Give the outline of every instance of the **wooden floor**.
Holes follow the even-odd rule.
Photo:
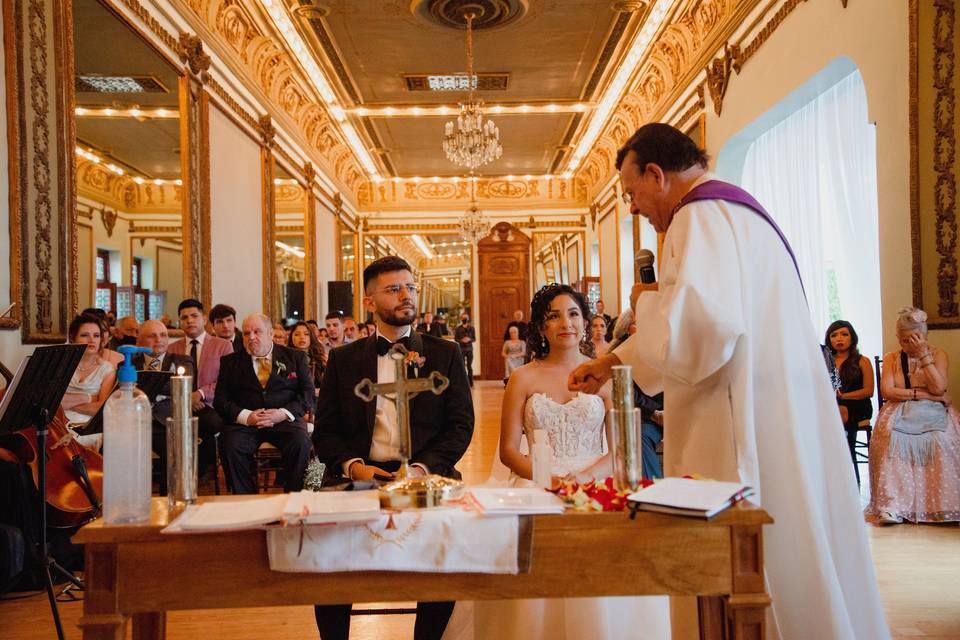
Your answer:
[[[869,536],[878,576],[881,596],[894,637],[900,639],[960,640],[960,529],[956,526],[901,525],[887,528],[869,527]],[[168,637],[179,640],[206,638],[297,640],[318,637],[310,607],[174,612],[168,618]],[[477,419],[473,442],[459,467],[468,483],[486,480],[497,446],[502,383],[479,383],[475,392]],[[56,637],[45,595],[38,594],[21,600],[0,602],[0,640],[29,640]],[[412,637],[413,615],[367,615],[354,617],[351,638],[367,640],[387,640]],[[69,602],[59,605],[68,638],[81,638],[76,623],[82,612],[82,602]],[[222,586],[225,601],[229,599],[230,584]]]

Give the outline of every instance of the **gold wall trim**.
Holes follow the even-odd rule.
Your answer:
[[[206,305],[212,305],[211,265],[212,251],[210,233],[210,168],[208,95],[204,86],[209,77],[210,58],[204,51],[200,39],[193,34],[181,33],[178,44],[187,73],[179,78],[180,118],[180,146],[187,151],[181,154],[182,189],[181,193],[183,236],[183,293],[185,298],[198,298]]]
[[[63,342],[71,315],[75,312],[79,284],[76,266],[76,189],[74,179],[73,85],[57,79],[73,76],[73,57],[71,4],[57,0],[29,0],[29,2],[4,2],[4,23],[6,64],[10,206],[11,235],[19,234],[18,241],[11,243],[11,260],[17,259],[17,266],[11,265],[11,301],[17,303],[14,318],[3,321],[0,326],[14,328],[18,319],[23,343]]]
[[[921,236],[919,166],[919,0],[909,0],[909,124],[910,168],[910,231],[911,237],[913,305],[919,309],[923,307],[923,290]]]
[[[275,132],[270,116],[264,115],[258,119],[258,128],[261,138],[260,142],[262,209],[262,236],[263,240],[262,263],[263,285],[263,312],[273,318],[279,318],[275,294],[279,286],[275,263],[276,246],[275,241],[276,201],[274,191],[275,161],[273,155]]]
[[[935,4],[933,74],[936,93],[933,109],[935,140],[932,161],[936,177],[934,192],[936,240],[936,250],[939,257],[937,268],[937,315],[943,319],[960,320],[960,306],[956,300],[958,278],[956,205],[957,201],[955,112],[956,108],[956,98],[954,82],[955,64],[955,37],[956,17],[955,2],[951,0],[938,0]]]
[[[312,187],[316,179],[316,172],[311,162],[305,162],[303,169],[303,174],[307,187],[305,191],[304,240],[306,257],[304,305],[304,318],[318,318],[318,276],[317,267],[318,251],[316,222],[317,218],[317,199],[314,194]]]

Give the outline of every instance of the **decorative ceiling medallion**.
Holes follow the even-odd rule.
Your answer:
[[[473,22],[473,30],[481,30],[501,27],[516,20],[527,12],[527,0],[421,0],[412,9],[414,14],[435,24],[460,30],[466,29],[466,15],[471,13],[476,16]]]
[[[111,76],[88,74],[78,75],[75,79],[75,91],[89,93],[169,93],[169,89],[158,79],[152,76]]]
[[[469,91],[470,89],[466,74],[403,74],[408,91]],[[508,88],[509,73],[474,73],[474,89],[478,91],[504,91]]]

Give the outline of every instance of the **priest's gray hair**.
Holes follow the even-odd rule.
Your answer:
[[[634,321],[634,312],[632,308],[627,308],[617,317],[612,333],[612,343],[608,350],[611,350],[626,340],[629,336],[629,330],[630,326]]]
[[[911,307],[904,307],[899,310],[896,327],[899,332],[918,330],[926,335],[928,330],[927,325],[928,316],[922,309]]]

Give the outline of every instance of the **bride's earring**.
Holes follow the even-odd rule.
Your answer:
[[[541,335],[540,344],[541,353],[545,353],[548,345],[545,337]]]

